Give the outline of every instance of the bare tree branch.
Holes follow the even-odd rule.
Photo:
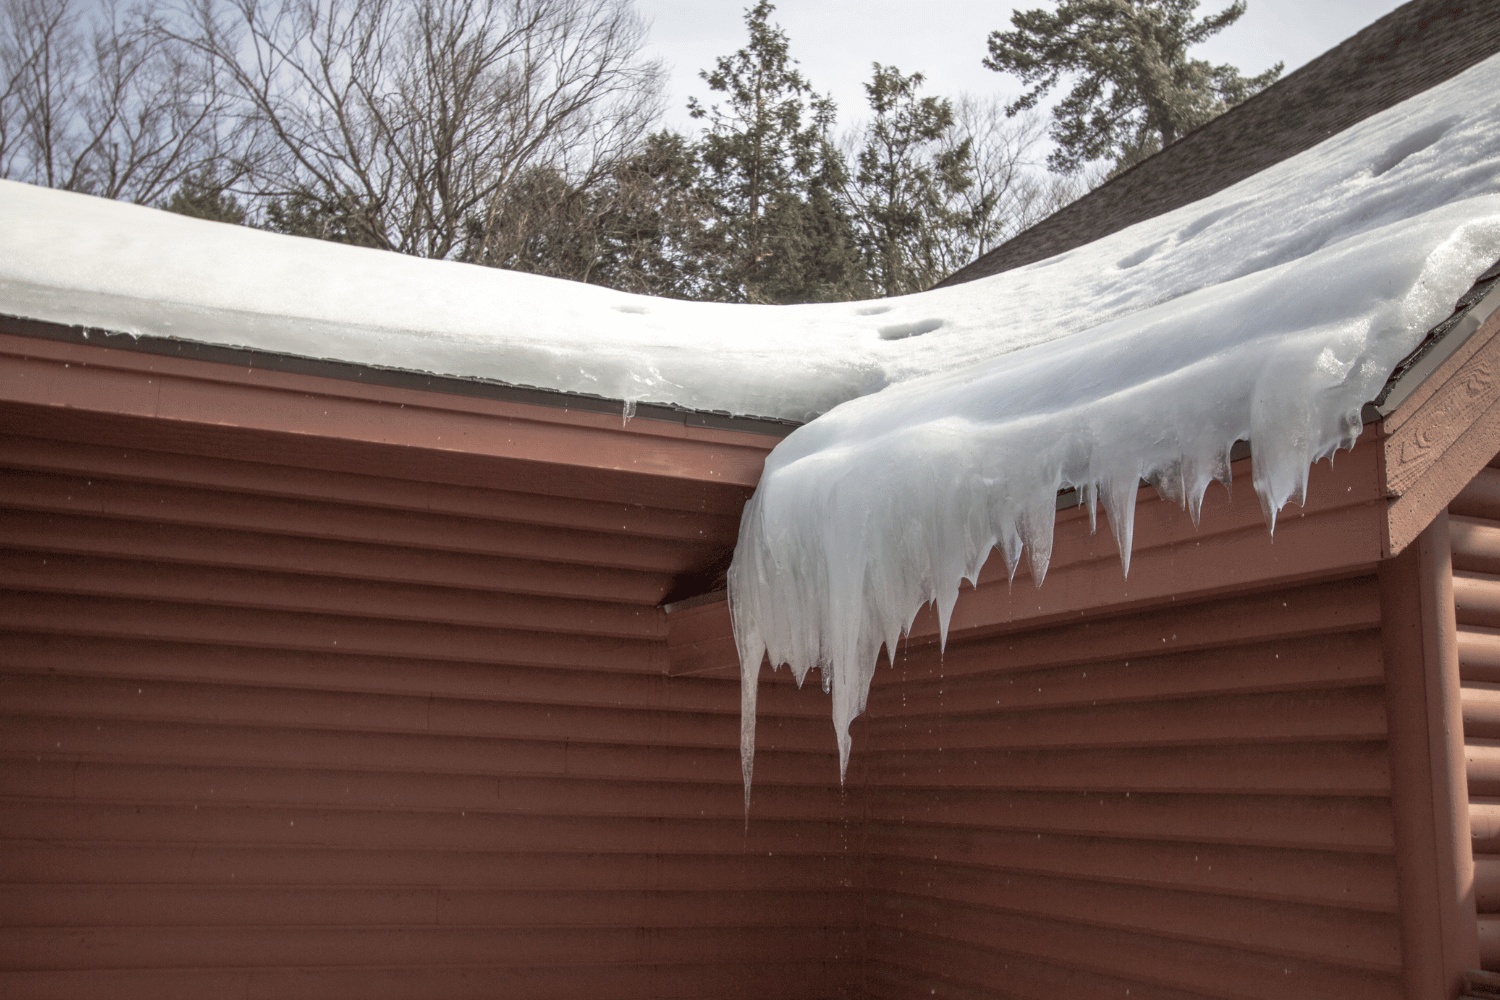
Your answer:
[[[610,163],[636,145],[658,114],[661,67],[640,57],[645,31],[626,0],[407,0],[199,0],[157,23],[160,33],[212,59],[232,83],[245,119],[255,121],[254,185],[265,196],[312,198],[366,244],[428,257],[482,259],[500,224],[505,190],[524,171],[543,166],[561,171],[575,186],[604,175]]]
[[[42,185],[143,202],[155,202],[190,174],[231,162],[234,128],[228,117],[228,102],[209,64],[190,49],[154,31],[146,13],[122,14],[114,3],[85,6],[70,0],[3,0],[0,19],[0,176]]]
[[[1090,176],[1084,174],[1064,175],[1049,173],[1034,160],[1046,135],[1047,122],[1035,112],[1022,111],[1011,117],[999,97],[981,98],[966,94],[955,101],[954,123],[944,141],[947,148],[958,149],[967,141],[971,184],[953,194],[949,207],[964,223],[946,230],[942,256],[948,274],[975,259],[1079,197],[1090,188]]]

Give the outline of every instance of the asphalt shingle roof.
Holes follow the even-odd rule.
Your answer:
[[[1500,3],[1495,0],[1412,0],[1253,97],[1103,185],[938,283],[943,287],[1006,271],[1056,255],[1208,196],[1311,147],[1358,122],[1454,76],[1500,50]]]

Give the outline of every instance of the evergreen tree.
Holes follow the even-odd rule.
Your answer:
[[[698,298],[704,294],[712,248],[706,226],[712,214],[701,187],[701,165],[695,148],[681,135],[663,130],[648,137],[642,148],[615,166],[599,197],[602,208],[598,215],[599,253],[593,275],[587,280],[626,291],[677,298]]]
[[[949,268],[943,252],[947,230],[964,227],[969,220],[949,208],[952,198],[971,184],[969,139],[943,143],[955,123],[953,107],[948,99],[916,96],[924,77],[919,73],[905,76],[895,67],[876,63],[872,80],[864,85],[875,117],[865,129],[852,198],[860,228],[859,241],[869,276],[879,293],[888,297],[922,290],[944,276]]]
[[[1016,74],[1030,89],[1006,109],[1010,113],[1033,108],[1065,72],[1080,74],[1072,90],[1055,106],[1052,136],[1059,146],[1048,160],[1052,169],[1072,173],[1094,159],[1113,158],[1117,171],[1147,157],[1265,87],[1280,76],[1281,62],[1255,78],[1243,78],[1235,66],[1188,58],[1187,49],[1228,27],[1246,11],[1245,0],[1237,0],[1219,13],[1199,21],[1193,16],[1200,0],[1061,0],[1055,13],[1042,9],[1012,12],[1013,31],[990,33],[985,67]]]
[[[553,166],[539,165],[526,169],[512,179],[486,213],[470,216],[466,234],[467,242],[461,260],[523,272],[586,281],[597,256],[589,192],[570,182],[562,171]]]
[[[688,104],[693,117],[705,120],[710,128],[701,145],[705,191],[718,215],[711,232],[719,245],[714,297],[740,301],[794,302],[848,297],[847,284],[857,272],[849,222],[833,192],[843,180],[844,165],[828,138],[836,110],[832,100],[814,93],[789,56],[786,32],[768,21],[774,5],[761,0],[745,14],[750,39],[746,47],[716,61],[715,70],[699,74],[712,90],[725,96],[723,103],[705,107],[695,99]]]
[[[575,185],[556,168],[536,167],[510,183],[493,219],[485,226],[473,224],[463,259],[493,266],[602,285],[631,292],[681,298],[699,298],[704,290],[705,258],[711,256],[704,226],[710,210],[701,200],[699,166],[693,148],[680,134],[661,132],[649,136],[639,149],[612,165],[605,176],[590,186]]]
[[[800,237],[796,254],[790,257],[794,272],[786,283],[787,293],[776,301],[795,302],[845,301],[870,296],[869,285],[861,265],[854,226],[844,192],[849,184],[844,158],[827,138],[822,141],[816,169],[809,180],[805,197],[800,204]]]
[[[184,177],[176,189],[158,207],[177,214],[209,220],[241,225],[246,224],[247,210],[227,188],[213,168],[205,168]]]
[[[265,200],[264,229],[274,232],[366,247],[386,248],[374,213],[361,209],[352,195],[346,195],[341,201],[331,202],[318,197],[309,190],[301,189],[286,195],[270,197]]]

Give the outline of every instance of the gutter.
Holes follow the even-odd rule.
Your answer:
[[[701,411],[675,405],[640,402],[629,412],[625,401],[589,394],[573,393],[482,378],[456,376],[221,345],[169,337],[127,334],[93,327],[60,324],[0,313],[0,333],[60,342],[217,363],[239,367],[322,377],[395,388],[434,392],[595,413],[603,413],[679,424],[683,426],[785,437],[802,424],[777,418],[733,415],[726,411]]]
[[[1363,408],[1362,415],[1364,423],[1376,422],[1390,415],[1480,328],[1500,306],[1500,261],[1480,275],[1472,287],[1458,302],[1452,315],[1432,329],[1418,346],[1396,367],[1379,396]]]

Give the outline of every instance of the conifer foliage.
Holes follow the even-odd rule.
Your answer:
[[[1112,159],[1117,170],[1133,165],[1269,85],[1281,75],[1281,62],[1256,77],[1245,79],[1236,67],[1189,58],[1187,50],[1234,23],[1246,10],[1245,0],[1237,0],[1218,13],[1198,21],[1195,15],[1199,0],[1062,0],[1055,11],[1036,9],[1012,12],[1013,31],[990,33],[985,67],[1018,75],[1030,88],[1007,109],[1011,112],[1032,108],[1067,74],[1078,75],[1072,90],[1055,106],[1052,136],[1059,146],[1047,161],[1054,170],[1072,172],[1095,160]]]
[[[945,144],[955,125],[954,107],[948,99],[917,96],[924,78],[919,72],[906,77],[895,67],[875,63],[872,80],[864,85],[873,115],[857,158],[858,170],[850,196],[859,222],[859,241],[869,278],[880,295],[888,296],[920,291],[941,279],[949,270],[943,251],[945,233],[970,226],[973,220],[954,208],[953,199],[972,184],[972,137],[964,136]]]
[[[723,99],[707,106],[695,99],[689,103],[690,115],[707,123],[708,130],[702,141],[703,185],[718,212],[713,232],[723,250],[716,297],[740,301],[787,302],[840,298],[852,266],[852,233],[833,193],[843,180],[844,168],[829,138],[836,108],[830,98],[815,93],[789,55],[787,34],[769,21],[774,5],[761,0],[744,15],[749,35],[747,46],[717,60],[714,70],[701,73],[702,80]]]
[[[234,195],[227,190],[228,185],[217,176],[217,172],[211,168],[204,168],[183,178],[179,186],[159,207],[178,214],[214,221],[243,225],[247,218],[246,209]]]

